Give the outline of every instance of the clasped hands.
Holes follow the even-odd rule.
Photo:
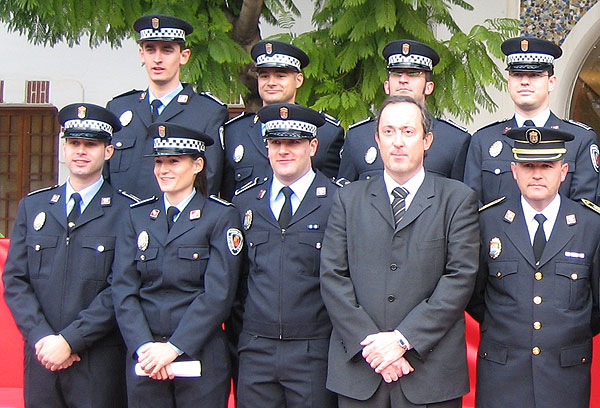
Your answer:
[[[62,370],[68,368],[75,362],[81,361],[77,353],[72,353],[71,347],[62,335],[48,335],[37,341],[34,346],[36,356],[42,365],[49,370],[54,371]]]
[[[363,347],[362,356],[370,365],[376,373],[380,374],[386,383],[390,383],[397,380],[401,377],[414,371],[414,369],[407,360],[403,357],[406,350],[399,344],[397,335],[393,332],[381,332],[369,335],[360,343]]]
[[[148,344],[140,353],[138,357],[138,362],[143,371],[151,378],[157,380],[175,379],[170,363],[174,361],[178,356],[177,352],[168,343],[158,342],[154,342]]]

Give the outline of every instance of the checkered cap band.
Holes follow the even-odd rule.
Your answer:
[[[161,28],[156,30],[152,29],[144,29],[140,31],[140,41],[142,40],[156,38],[179,38],[185,41],[185,32],[183,29],[171,28]]]
[[[275,54],[271,55],[263,54],[257,57],[256,65],[259,66],[263,64],[267,64],[272,63],[296,67],[299,71],[301,68],[301,64],[300,60],[296,58],[289,55],[281,54]]]
[[[267,131],[282,130],[293,130],[306,132],[316,136],[317,132],[317,126],[306,122],[301,121],[289,120],[273,120],[266,123],[265,126]]]
[[[154,138],[154,149],[186,149],[193,150],[199,152],[205,152],[205,145],[202,141],[193,139],[183,138],[169,137],[167,138]]]
[[[508,55],[507,60],[508,64],[522,63],[527,64],[548,64],[552,65],[554,61],[554,57],[552,55],[539,53],[516,53]]]
[[[112,136],[113,132],[113,127],[105,122],[94,120],[85,120],[74,119],[65,122],[63,126],[65,130],[70,129],[84,129],[98,131],[102,131],[106,132]]]
[[[425,56],[413,54],[407,55],[398,54],[394,54],[389,56],[388,61],[388,65],[403,64],[414,64],[423,66],[427,66],[431,71],[433,68],[433,64],[431,59]]]

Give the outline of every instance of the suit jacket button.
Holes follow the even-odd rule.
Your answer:
[[[40,251],[41,247],[39,244],[36,244],[35,247],[35,251]]]
[[[192,256],[194,260],[195,260],[199,258],[199,254],[198,253],[194,253]]]
[[[97,247],[97,251],[99,252],[103,252],[105,249],[106,248],[102,245],[100,245]]]
[[[122,145],[122,141],[121,143],[120,141],[116,143],[116,147],[122,147],[123,143]]]
[[[536,346],[537,347],[533,347],[532,352],[532,354],[537,355],[539,355],[541,353],[541,349],[540,348]]]
[[[394,263],[390,265],[390,270],[394,271],[397,270],[397,264]]]
[[[536,280],[542,280],[543,276],[542,272],[538,271],[534,274],[535,281]]]
[[[489,353],[485,352],[483,354],[483,358],[487,358],[488,354]]]
[[[537,321],[536,320],[533,324],[533,325],[534,330],[538,330],[541,329],[542,325],[541,322]]]
[[[574,274],[570,274],[572,275],[570,276],[572,280],[576,280],[578,279],[578,275],[576,273],[572,273]]]
[[[581,360],[581,361],[583,364],[587,363],[587,360],[584,356]]]
[[[542,298],[539,296],[535,296],[533,299],[533,303],[537,305],[541,304],[542,302]]]
[[[390,302],[394,302],[395,300],[395,296],[391,295],[389,295],[387,299]]]
[[[146,260],[146,256],[142,254],[141,256],[140,254],[140,259],[141,261],[145,261]]]

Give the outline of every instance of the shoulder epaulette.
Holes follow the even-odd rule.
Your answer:
[[[155,196],[153,196],[151,197],[143,200],[139,200],[139,201],[132,204],[130,204],[130,208],[135,208],[139,206],[146,205],[144,204],[152,203],[158,200],[159,198]]]
[[[234,206],[234,204],[230,202],[220,198],[213,194],[209,196],[209,199],[211,199],[214,201],[226,206]]]
[[[242,118],[250,115],[254,115],[254,113],[248,112],[243,112],[228,120],[224,123],[224,126],[229,124]]]
[[[468,133],[468,129],[467,128],[463,126],[458,124],[450,119],[445,119],[439,118],[437,119],[448,124],[466,133]]]
[[[587,199],[583,198],[582,197],[581,201],[584,205],[585,206],[597,213],[600,214],[600,206],[599,206]]]
[[[36,190],[33,191],[28,193],[27,196],[30,196],[41,192],[48,191],[55,188],[59,186],[60,185],[53,185],[55,186],[51,186]]]
[[[566,122],[570,123],[574,125],[582,128],[589,131],[592,130],[593,130],[593,128],[585,124],[572,119],[562,119]]]
[[[136,203],[140,202],[142,200],[136,196],[121,189],[117,189],[118,193],[130,199]]]
[[[361,125],[365,123],[367,123],[373,120],[373,118],[372,117],[368,117],[364,119],[354,123],[348,126],[348,129],[352,129],[353,128]]]
[[[119,95],[116,96],[112,99],[115,99],[126,96],[140,92],[143,92],[140,90],[133,89],[133,90],[128,91]]]
[[[213,100],[221,105],[226,106],[226,104],[224,103],[219,99],[215,96],[213,95],[209,92],[200,92],[200,96],[201,95],[205,96]]]
[[[234,195],[236,196],[244,192],[257,185],[263,184],[267,179],[268,181],[268,177],[261,178],[259,177],[255,177],[255,178],[244,185],[235,190]]]
[[[326,113],[321,111],[321,113],[326,121],[334,125],[339,127],[341,122],[336,118]]]
[[[333,183],[340,187],[344,187],[346,185],[351,183],[349,180],[343,177],[338,179],[332,178],[331,180]]]
[[[477,130],[477,132],[478,132],[489,127],[505,122],[509,120],[511,118],[506,118],[489,124],[482,127]]]
[[[484,211],[484,210],[504,201],[507,198],[504,196],[500,198],[499,198],[488,203],[479,208],[478,212]]]

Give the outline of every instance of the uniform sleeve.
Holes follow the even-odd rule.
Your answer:
[[[12,233],[8,256],[4,268],[3,276],[5,300],[11,311],[16,323],[26,342],[32,346],[44,336],[56,334],[47,321],[31,285],[27,254],[26,238],[27,234],[27,213],[25,202],[21,200]]]
[[[462,181],[464,177],[466,160],[470,142],[471,138],[470,134],[462,132],[457,133],[457,138],[456,143],[459,144],[458,148],[455,155],[450,177],[457,180]]]
[[[582,197],[591,201],[595,201],[598,184],[598,173],[595,169],[593,162],[594,158],[591,153],[594,145],[597,149],[596,143],[597,137],[594,131],[583,131],[577,136],[582,135],[582,142],[576,158],[575,170],[572,174],[572,178],[570,186],[570,198],[575,201],[579,201]]]
[[[241,234],[241,226],[237,210],[232,207],[226,207],[219,216],[210,235],[210,248],[209,257],[204,276],[204,291],[197,296],[189,306],[169,340],[173,344],[190,356],[196,356],[217,330],[221,330],[221,325],[229,316],[237,287],[243,252],[234,255],[228,244],[228,232],[232,231]]]
[[[478,132],[471,137],[466,159],[464,175],[464,183],[473,189],[477,194],[479,201],[482,201],[482,167],[481,138]]]
[[[466,310],[474,319],[480,323],[482,323],[485,312],[485,305],[484,298],[488,277],[488,265],[486,259],[487,257],[485,243],[481,239],[480,244],[479,267],[474,290]]]
[[[208,183],[208,194],[213,194],[218,195],[223,174],[224,154],[220,138],[221,128],[228,117],[228,112],[225,106],[219,104],[213,112],[207,115],[205,112],[198,112],[200,117],[204,117],[207,122],[204,132],[212,138],[214,142],[212,146],[207,147],[205,154],[206,160],[206,172]]]
[[[353,149],[352,142],[354,135],[351,129],[347,134],[343,145],[340,164],[338,173],[336,178],[344,178],[351,182],[358,180],[358,174],[355,165],[353,161]]]
[[[348,215],[340,195],[340,190],[336,190],[330,215],[325,232],[321,252],[320,276],[322,297],[335,330],[340,334],[344,343],[348,361],[363,350],[360,343],[366,336],[380,331],[375,323],[361,305],[357,301],[352,280],[349,274],[346,222]]]
[[[329,125],[329,130],[332,134],[332,142],[327,146],[322,146],[327,148],[326,161],[324,165],[319,169],[323,174],[329,178],[332,178],[337,176],[340,163],[340,151],[344,142],[344,129],[340,126],[336,126],[327,122],[325,126]]]
[[[221,193],[221,197],[229,201],[233,200],[235,189],[235,181],[234,177],[235,173],[233,168],[231,167],[230,162],[226,155],[227,155],[227,130],[232,128],[228,126],[223,129],[224,134],[223,138],[225,147],[224,152],[223,166],[222,179],[220,187]]]

